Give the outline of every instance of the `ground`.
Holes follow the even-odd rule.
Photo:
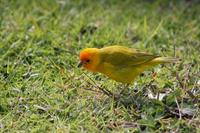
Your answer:
[[[109,1],[105,0],[98,1],[86,0],[36,0],[32,1],[24,0],[0,0],[0,7],[0,99],[0,131],[3,132],[192,132],[200,132],[200,115],[199,111],[200,85],[200,18],[200,4],[198,0],[179,0],[175,1],[169,0],[126,0],[122,1],[112,0]],[[93,73],[77,68],[79,51],[87,47],[97,47],[99,48],[116,44],[138,49],[159,55],[180,58],[181,62],[165,65],[158,66],[145,72],[136,79],[128,88],[121,84],[109,79],[103,75]],[[109,96],[101,92],[100,88],[107,89],[117,95],[117,97]],[[125,92],[121,95],[118,93],[125,88]]]

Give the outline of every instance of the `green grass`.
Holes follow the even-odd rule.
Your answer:
[[[200,4],[197,0],[190,1],[180,0],[179,1],[147,0],[142,1],[136,0],[116,1],[118,0],[104,0],[97,2],[90,0],[43,0],[45,1],[37,0],[32,1],[26,0],[1,0],[0,3],[0,131],[3,132],[135,132],[200,132],[200,116],[199,112],[200,84]],[[115,44],[137,48],[146,51],[164,56],[174,56],[182,59],[181,63],[162,66],[158,66],[146,72],[135,81],[127,90],[127,94],[116,100],[103,94],[87,90],[92,89],[97,85],[110,90],[116,93],[120,91],[123,85],[114,81],[108,79],[104,76],[99,74],[93,74],[78,68],[77,67],[79,51],[87,47],[103,47]],[[150,92],[147,90],[153,90],[157,93],[164,93],[165,96],[162,101],[151,99],[147,96]],[[194,98],[188,95],[187,91],[191,91],[198,101],[194,103]],[[152,81],[152,71],[157,72],[157,77]],[[179,109],[182,113],[180,117]]]

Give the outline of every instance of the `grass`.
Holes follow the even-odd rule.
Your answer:
[[[200,84],[200,19],[199,15],[200,9],[200,3],[196,0],[189,1],[181,0],[176,1],[146,0],[141,1],[137,0],[131,1],[132,0],[120,1],[114,0],[108,1],[104,0],[96,2],[89,0],[49,0],[41,1],[37,0],[33,1],[23,0],[0,0],[0,99],[0,131],[3,132],[200,132],[200,116],[199,112]],[[162,66],[158,66],[146,72],[137,79],[127,90],[127,94],[116,100],[103,94],[98,92],[95,86],[100,86],[116,93],[120,91],[123,85],[114,81],[108,79],[104,76],[99,74],[94,74],[77,68],[78,59],[78,55],[81,49],[88,47],[101,47],[118,44],[139,49],[164,56],[174,56],[182,59],[181,63]],[[151,99],[149,96],[153,92],[164,96],[163,100]],[[157,76],[152,81],[152,72],[157,72]],[[195,98],[188,94],[191,93]],[[95,91],[89,91],[95,89]]]

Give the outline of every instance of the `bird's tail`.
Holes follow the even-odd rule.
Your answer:
[[[168,57],[158,57],[152,60],[154,63],[175,63],[180,61],[182,60],[178,58]]]

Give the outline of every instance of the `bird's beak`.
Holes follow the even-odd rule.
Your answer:
[[[78,65],[78,67],[82,67],[83,63],[81,60]]]

